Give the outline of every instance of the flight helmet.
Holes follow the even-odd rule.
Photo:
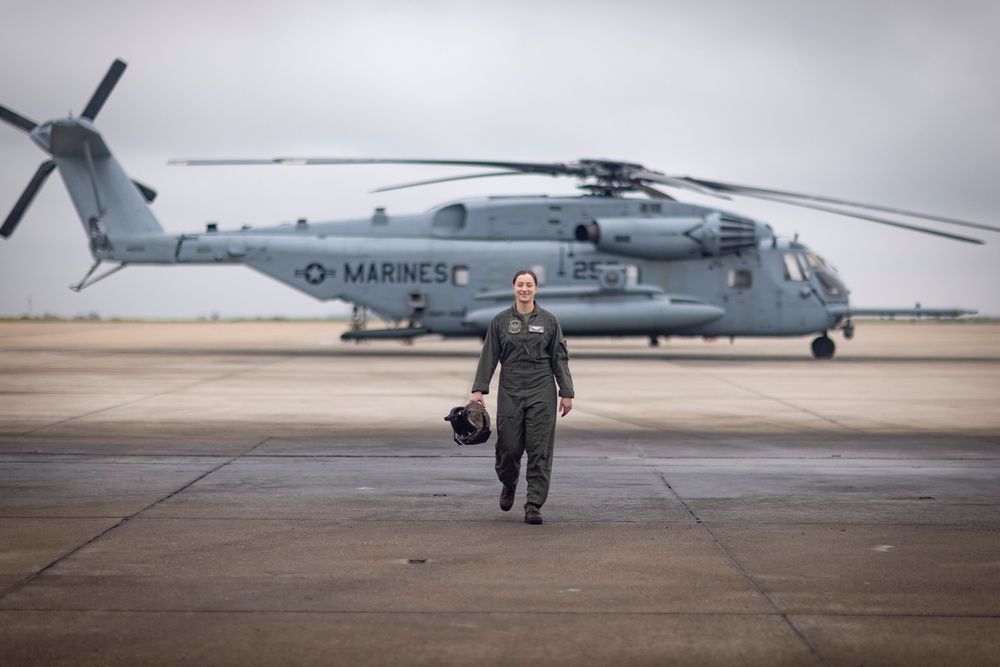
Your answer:
[[[469,403],[465,406],[459,406],[452,409],[444,419],[452,424],[455,442],[460,445],[474,445],[486,442],[491,435],[489,414],[484,406],[479,403]]]

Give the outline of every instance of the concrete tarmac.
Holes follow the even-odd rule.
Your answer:
[[[491,445],[458,448],[443,417],[468,396],[478,352],[476,341],[344,344],[338,338],[344,325],[335,322],[157,323],[19,321],[0,323],[0,665],[734,665],[1000,665],[1000,324],[860,323],[832,361],[811,360],[807,340],[670,341],[653,350],[640,340],[570,340],[571,363],[578,394],[571,414],[559,421],[553,482],[542,527],[523,524],[523,480],[513,512],[500,512]]]

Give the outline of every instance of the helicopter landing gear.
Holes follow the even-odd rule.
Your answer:
[[[650,336],[649,341],[649,346],[654,348],[659,346],[659,338],[656,336]]]
[[[811,347],[814,358],[819,359],[828,359],[833,357],[836,347],[833,341],[825,333],[812,341]]]

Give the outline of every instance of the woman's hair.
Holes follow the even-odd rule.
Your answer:
[[[530,270],[524,269],[519,271],[515,274],[511,285],[516,284],[517,278],[522,275],[530,275],[533,279],[536,286],[538,286],[538,279],[535,273]]]

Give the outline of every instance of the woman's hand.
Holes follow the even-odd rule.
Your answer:
[[[560,399],[560,403],[559,410],[560,416],[566,416],[572,409],[572,398],[563,397]]]
[[[485,404],[482,392],[478,391],[473,391],[470,396],[469,403],[479,403],[485,407]]]

